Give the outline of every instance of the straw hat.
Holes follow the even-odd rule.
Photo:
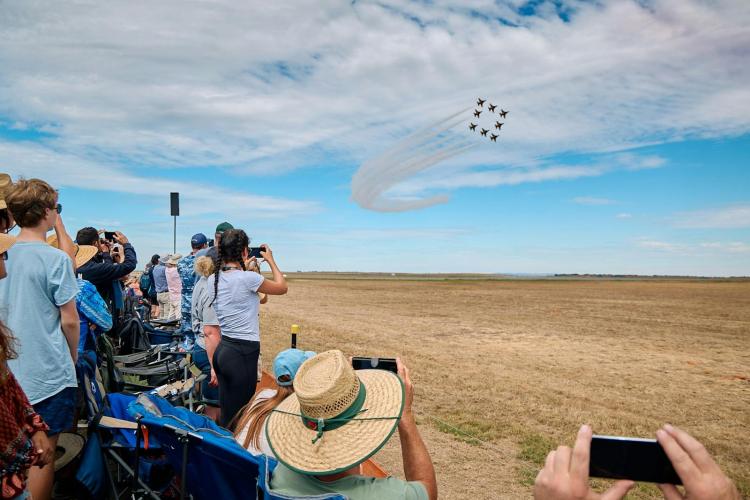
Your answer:
[[[166,263],[168,264],[175,265],[177,264],[182,257],[182,255],[180,254],[175,254],[170,256]]]
[[[353,370],[348,360],[340,350],[332,350],[320,354],[304,362],[297,373],[293,383],[295,392],[276,407],[267,419],[266,433],[270,445],[278,460],[294,471],[310,475],[329,475],[345,471],[369,458],[385,444],[395,430],[403,410],[404,394],[403,384],[396,374],[383,370]]]
[[[76,250],[75,259],[75,268],[77,269],[81,267],[94,257],[99,251],[97,247],[90,245],[80,245],[74,244]],[[56,248],[59,248],[58,242],[56,234],[51,234],[46,240],[48,244]]]
[[[9,174],[5,173],[0,173],[0,209],[7,209],[7,204],[5,200],[11,189],[13,185],[12,180]]]
[[[5,252],[16,243],[16,238],[4,233],[0,233],[0,254]]]

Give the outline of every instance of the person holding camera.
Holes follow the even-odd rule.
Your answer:
[[[260,293],[272,295],[284,295],[288,289],[286,281],[275,261],[271,249],[266,245],[262,245],[261,257],[271,266],[272,278],[268,279],[256,272],[248,270],[255,263],[255,259],[249,257],[249,238],[243,230],[229,229],[223,233],[219,244],[214,275],[207,279],[207,289],[213,292],[212,303],[221,329],[221,339],[213,355],[213,367],[219,382],[219,402],[221,410],[220,424],[226,427],[249,401],[255,393],[260,345],[259,318]]]
[[[684,431],[670,425],[666,425],[656,432],[657,440],[672,464],[684,487],[684,494],[671,484],[660,484],[659,487],[667,500],[740,500],[740,495],[732,482],[722,471],[701,443]],[[592,429],[587,425],[583,425],[579,430],[573,450],[563,445],[549,453],[544,467],[536,477],[534,488],[534,498],[538,500],[548,499],[561,500],[587,499],[618,500],[624,497],[635,483],[628,480],[617,481],[612,487],[602,494],[598,494],[591,490],[588,481]]]
[[[113,301],[117,293],[114,287],[119,287],[120,296],[122,291],[120,279],[130,274],[135,268],[137,264],[137,256],[135,250],[125,235],[118,231],[111,233],[112,241],[99,238],[99,231],[92,227],[86,227],[79,230],[76,236],[76,242],[80,245],[92,245],[99,248],[99,253],[87,263],[80,267],[77,271],[86,280],[93,284],[111,308]],[[111,253],[114,241],[122,246],[122,262],[116,262]]]

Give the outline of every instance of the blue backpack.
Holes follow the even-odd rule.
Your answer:
[[[141,276],[139,281],[139,285],[144,297],[148,297],[154,294],[154,287],[151,273],[151,269],[147,272],[144,272]]]

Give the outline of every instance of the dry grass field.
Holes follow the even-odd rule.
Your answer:
[[[414,374],[417,419],[435,462],[441,498],[530,498],[533,480],[548,451],[559,444],[571,444],[580,423],[591,423],[595,433],[649,437],[666,421],[684,428],[703,442],[744,493],[750,494],[750,282],[670,280],[622,281],[592,280],[483,280],[330,279],[342,276],[291,277],[289,295],[272,299],[262,312],[264,366],[268,369],[274,354],[289,344],[288,328],[293,322],[301,325],[300,347],[315,350],[338,348],[351,355],[403,356]],[[396,476],[403,476],[397,438],[375,457]],[[639,486],[628,498],[662,498],[654,487]]]

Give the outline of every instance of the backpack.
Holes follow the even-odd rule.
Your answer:
[[[152,295],[153,281],[152,283],[151,271],[147,272],[144,272],[141,276],[139,281],[139,285],[144,297],[148,297]]]

